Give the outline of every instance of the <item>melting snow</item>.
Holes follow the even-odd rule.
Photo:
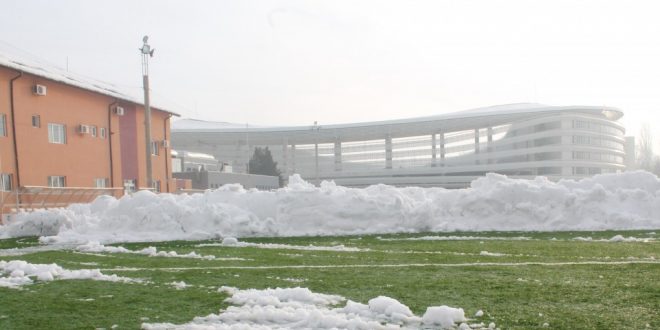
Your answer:
[[[82,252],[87,252],[124,253],[128,253],[146,255],[152,257],[162,257],[187,258],[213,260],[246,260],[241,258],[217,258],[212,255],[200,255],[193,251],[187,254],[179,254],[174,251],[159,251],[154,247],[149,247],[139,250],[129,250],[123,247],[105,246],[97,242],[91,241],[85,244],[77,246],[75,250]]]
[[[0,259],[0,286],[15,288],[34,283],[33,277],[40,281],[52,281],[58,279],[66,280],[69,279],[88,279],[101,281],[124,282],[139,282],[141,281],[115,275],[104,275],[99,269],[68,270],[61,267],[56,264],[33,264],[20,260],[5,261]]]
[[[177,290],[181,290],[191,286],[192,285],[187,284],[183,281],[178,282],[174,281],[168,284],[170,285],[177,289]]]
[[[415,241],[420,240],[425,241],[452,241],[475,240],[503,240],[512,241],[531,240],[531,238],[522,236],[514,237],[495,237],[473,236],[424,236],[420,237],[394,238],[387,238],[377,237],[377,239],[385,241],[398,241],[402,240],[407,241]]]
[[[509,254],[500,253],[496,253],[485,251],[481,251],[480,254],[482,256],[493,256],[497,257],[506,256]]]
[[[143,323],[142,327],[149,330],[164,329],[356,329],[416,329],[436,326],[451,327],[467,320],[462,309],[445,306],[428,307],[422,318],[414,315],[408,307],[395,299],[382,296],[369,300],[367,304],[350,301],[341,296],[315,293],[306,288],[282,288],[259,290],[254,289],[242,290],[231,287],[221,287],[219,291],[231,295],[225,301],[233,305],[218,314],[213,314],[203,317],[196,317],[189,323],[178,325],[167,323]],[[463,329],[470,329],[468,325],[460,324]]]
[[[631,237],[625,237],[621,235],[616,235],[609,239],[596,239],[596,240],[591,237],[582,237],[578,236],[573,239],[579,241],[592,242],[642,242],[646,243],[651,242],[656,240],[653,238],[638,238],[630,236]]]
[[[370,251],[367,249],[362,249],[343,246],[345,245],[325,246],[321,246],[309,245],[305,246],[299,245],[279,244],[269,243],[259,243],[241,242],[237,239],[233,237],[228,237],[223,239],[222,243],[207,243],[195,245],[198,247],[218,246],[229,247],[251,247],[269,249],[281,249],[298,250],[321,251],[349,252]]]

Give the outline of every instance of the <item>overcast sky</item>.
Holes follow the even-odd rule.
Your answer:
[[[150,65],[154,102],[169,106],[184,117],[260,125],[291,125],[330,124],[426,116],[497,104],[535,102],[552,105],[606,105],[620,108],[626,113],[623,122],[634,135],[642,121],[653,123],[657,141],[660,136],[660,1],[558,1],[491,1],[403,1],[238,0],[234,1],[95,1],[3,0],[0,15],[0,48],[18,50],[64,68],[67,64],[70,71],[113,83],[141,95],[140,47],[142,36],[148,33],[155,55]]]

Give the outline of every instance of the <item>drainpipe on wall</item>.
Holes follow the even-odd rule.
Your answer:
[[[16,122],[15,113],[14,90],[14,81],[22,77],[24,72],[19,71],[18,75],[10,80],[10,109],[12,120],[12,125],[14,157],[15,162],[14,163],[15,167],[16,179],[16,190],[18,191],[21,185],[20,181],[18,152],[17,143]],[[20,200],[17,193],[17,203],[20,203]],[[18,208],[18,204],[16,207]]]
[[[112,137],[113,133],[112,132],[112,124],[111,126],[112,118],[112,110],[113,106],[117,105],[118,103],[116,100],[115,101],[109,104],[108,107],[108,124],[107,137],[109,141],[109,154],[110,176],[110,182],[111,188],[114,188],[114,175],[113,160]]]
[[[170,178],[169,173],[170,173],[169,169],[168,158],[168,153],[170,153],[170,148],[165,148],[165,153],[164,157],[165,161],[165,166],[166,190],[169,194],[170,190]],[[169,124],[170,119],[172,116],[170,113],[167,118],[164,121],[164,140],[170,141],[167,135],[167,128]],[[171,140],[170,142],[170,147],[171,145]]]

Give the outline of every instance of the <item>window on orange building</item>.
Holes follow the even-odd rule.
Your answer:
[[[97,126],[90,126],[90,132],[92,136],[92,137],[96,137],[97,135]]]
[[[159,143],[156,141],[152,141],[151,144],[151,154],[155,156],[158,156],[159,154]]]
[[[48,123],[48,135],[49,141],[50,143],[59,144],[65,144],[66,142],[66,129],[65,125],[61,124]]]
[[[33,115],[32,118],[32,127],[39,128],[40,126],[40,116],[38,115]]]
[[[161,192],[161,181],[159,180],[154,180],[152,183],[153,186],[152,187],[154,190],[154,192]]]
[[[51,187],[66,187],[66,177],[64,176],[48,176],[48,186]]]
[[[101,127],[100,129],[100,133],[99,136],[104,139],[106,138],[106,129],[105,127]]]
[[[104,188],[108,186],[108,184],[109,180],[106,178],[97,178],[95,179],[94,180],[94,186],[97,188]]]
[[[0,114],[0,136],[7,136],[6,125],[6,115],[4,114]]]
[[[137,181],[138,180],[132,179],[126,179],[128,180],[123,180],[124,189],[125,193],[129,193],[134,192],[136,191]]]
[[[12,189],[12,174],[2,173],[0,175],[0,191],[11,191]]]

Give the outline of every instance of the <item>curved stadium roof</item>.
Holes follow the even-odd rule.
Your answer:
[[[602,116],[610,120],[617,120],[623,116],[623,112],[617,108],[593,106],[551,106],[534,103],[515,103],[474,109],[432,116],[402,119],[344,124],[292,126],[249,126],[224,122],[214,122],[189,119],[182,119],[172,123],[172,133],[187,135],[186,133],[207,134],[228,139],[242,139],[247,132],[252,142],[265,144],[285,139],[290,143],[308,143],[311,135],[320,143],[333,142],[338,139],[344,141],[365,140],[382,138],[384,131],[393,138],[436,133],[440,131],[454,131],[500,125],[514,121],[540,115],[561,112],[581,112],[586,114]]]

